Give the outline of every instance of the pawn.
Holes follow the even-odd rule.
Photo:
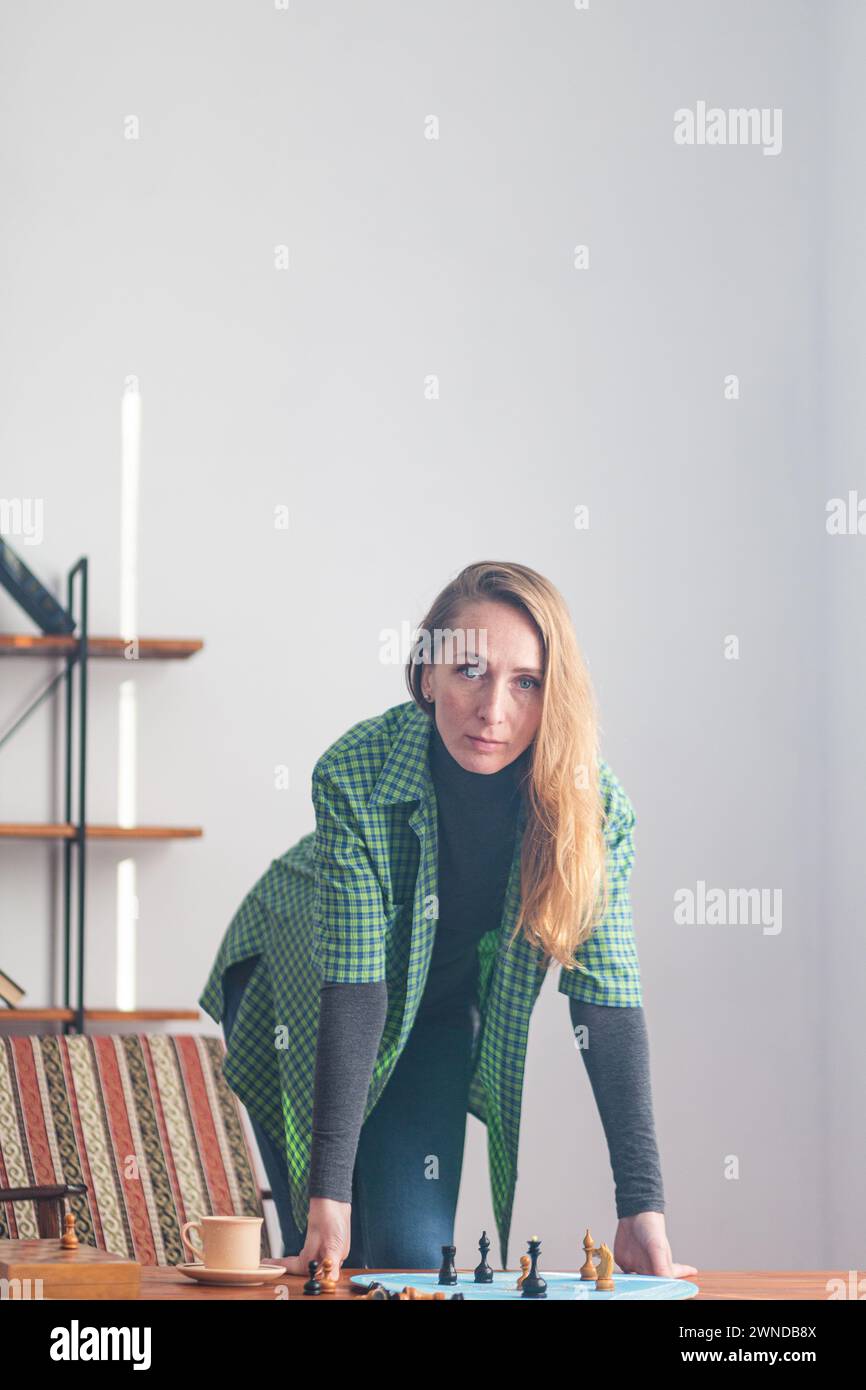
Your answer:
[[[484,1231],[479,1242],[479,1249],[482,1256],[481,1261],[474,1271],[474,1282],[481,1284],[492,1284],[494,1281],[493,1271],[487,1261],[487,1255],[490,1248],[490,1242]]]
[[[322,1262],[320,1269],[316,1271],[316,1278],[319,1283],[321,1291],[326,1294],[334,1294],[336,1291],[336,1282],[332,1275],[333,1263],[330,1257],[325,1257]]]
[[[311,1260],[308,1265],[309,1277],[303,1286],[303,1291],[304,1295],[318,1295],[322,1292],[322,1288],[316,1277],[317,1261]]]
[[[439,1273],[438,1280],[439,1285],[452,1285],[458,1282],[454,1259],[457,1248],[453,1245],[444,1245],[441,1247],[443,1258]]]
[[[60,1239],[60,1248],[66,1250],[73,1250],[78,1248],[79,1242],[74,1227],[75,1221],[73,1213],[67,1212],[64,1219],[65,1230]]]
[[[522,1255],[519,1260],[521,1272],[517,1279],[516,1287],[520,1290],[530,1271],[531,1261],[529,1255]]]

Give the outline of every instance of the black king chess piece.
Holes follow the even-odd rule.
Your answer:
[[[486,1235],[486,1231],[484,1231],[479,1242],[479,1249],[482,1256],[482,1260],[476,1268],[474,1272],[474,1282],[481,1284],[492,1284],[494,1281],[493,1271],[487,1261],[487,1255],[490,1248],[490,1242]]]
[[[456,1245],[442,1245],[442,1252],[443,1258],[438,1278],[438,1285],[455,1285],[458,1281],[454,1260],[456,1253]]]
[[[322,1287],[316,1278],[317,1261],[311,1260],[308,1265],[309,1277],[303,1286],[303,1295],[319,1295],[322,1291]]]
[[[532,1237],[528,1245],[528,1252],[531,1258],[531,1267],[522,1287],[522,1296],[528,1298],[547,1298],[547,1282],[538,1273],[537,1266],[541,1243],[537,1237]]]

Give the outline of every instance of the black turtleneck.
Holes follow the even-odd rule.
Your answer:
[[[437,803],[438,867],[438,920],[428,976],[416,1018],[425,1020],[466,1017],[478,1000],[478,941],[487,932],[499,928],[513,854],[522,781],[529,769],[530,749],[497,771],[488,773],[467,770],[452,756],[434,723],[429,744],[429,762]]]
[[[468,772],[450,753],[433,722],[428,755],[437,803],[438,867],[438,918],[429,972],[415,1021],[446,1024],[466,1020],[477,1006],[479,939],[499,926],[515,841],[522,778],[528,773],[530,749],[495,773]],[[367,1095],[387,1013],[387,987],[385,983],[322,984],[315,1070],[309,1195],[351,1202],[353,1169]],[[664,1212],[664,1198],[652,1110],[647,1029],[642,1008],[592,1005],[569,998],[571,1025],[585,1028],[593,1046],[580,1048],[605,1132],[615,1183],[617,1216],[650,1210]]]

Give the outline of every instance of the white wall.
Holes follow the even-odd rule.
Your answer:
[[[862,873],[866,848],[862,799],[866,762],[863,710],[866,697],[866,652],[863,641],[863,600],[866,593],[866,539],[851,534],[825,538],[826,596],[821,619],[826,638],[825,653],[815,653],[828,693],[826,716],[812,732],[825,763],[823,821],[825,856],[822,866],[822,914],[817,921],[822,971],[813,984],[819,995],[819,1032],[803,1039],[806,1049],[817,1057],[825,1109],[822,1115],[822,1157],[817,1183],[825,1194],[828,1247],[837,1262],[862,1269],[866,1244],[866,1054],[863,1023],[866,980]],[[860,231],[866,209],[862,155],[866,129],[862,100],[863,57],[866,52],[866,12],[861,4],[836,4],[830,38],[828,96],[831,138],[826,149],[825,255],[827,268],[821,371],[829,496],[846,498],[852,489],[864,498],[864,371],[866,367],[866,288]]]
[[[857,86],[864,51],[863,14],[854,3],[600,3],[364,4],[117,3],[7,11],[0,74],[7,115],[3,145],[2,496],[44,498],[45,540],[21,554],[52,582],[82,553],[91,557],[93,631],[116,632],[119,619],[119,393],[127,373],[140,376],[144,405],[140,541],[140,629],[148,635],[203,635],[207,648],[188,664],[139,668],[141,821],[204,824],[201,843],[139,847],[138,1004],[194,1005],[231,912],[268,862],[313,825],[308,775],[321,750],[350,725],[405,698],[401,668],[379,662],[379,630],[417,622],[436,591],[470,559],[507,558],[541,568],[565,593],[600,695],[605,753],[638,811],[633,897],[651,1041],[655,1106],[675,1258],[706,1268],[849,1268],[862,1258],[863,1196],[860,1021],[864,979],[855,890],[864,683],[857,539],[825,536],[824,503],[862,478],[860,203]],[[549,981],[533,1016],[512,1253],[537,1230],[550,1268],[573,1262],[586,1225],[610,1243],[616,1223],[606,1145],[562,999]],[[50,849],[0,844],[2,961],[38,1003],[52,993]],[[38,819],[61,812],[45,713],[0,753],[0,819]],[[675,146],[672,112],[697,103],[783,108],[783,148]],[[784,930],[674,924],[673,893],[702,879],[712,886],[782,888]],[[99,844],[89,852],[89,999],[114,1002],[116,850]],[[93,667],[89,819],[115,817],[118,664]],[[468,1256],[492,1219],[483,1129],[471,1118],[456,1241]],[[44,677],[35,663],[0,666],[2,728]],[[31,630],[0,593],[0,630]],[[590,245],[590,270],[572,268],[575,244]],[[740,401],[723,399],[725,374],[739,374]],[[290,531],[273,530],[273,508],[290,506]],[[290,765],[291,789],[273,790],[277,763]],[[590,531],[573,529],[576,504],[590,506]],[[440,375],[440,400],[424,399],[424,376]],[[289,245],[290,270],[274,269],[274,246]],[[740,660],[723,659],[726,635],[739,636]],[[142,123],[138,141],[122,138],[128,114]],[[725,1179],[726,1155],[739,1157],[739,1180]],[[440,119],[439,141],[424,139],[429,114]]]

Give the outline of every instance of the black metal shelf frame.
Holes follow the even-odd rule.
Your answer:
[[[63,1031],[67,1035],[72,1027],[84,1034],[85,883],[86,879],[86,756],[88,661],[88,560],[83,556],[70,570],[67,582],[67,610],[75,618],[74,593],[76,575],[80,576],[80,601],[79,640],[77,649],[66,658],[65,745],[65,821],[72,824],[72,771],[74,668],[77,662],[79,673],[78,727],[78,809],[75,839],[64,841],[63,908],[64,940],[64,1007],[70,1008],[71,880],[73,848],[77,850],[76,882],[77,896],[77,1000],[74,1020],[63,1022]]]
[[[67,577],[67,610],[76,619],[75,594],[77,577],[79,608],[77,646],[64,658],[64,666],[26,708],[0,740],[1,748],[33,713],[55,690],[61,682],[65,682],[65,739],[64,815],[66,823],[74,825],[75,835],[63,841],[63,980],[64,1008],[72,1009],[72,855],[77,854],[75,882],[76,894],[76,1000],[73,1019],[63,1021],[63,1032],[84,1032],[85,897],[86,871],[87,690],[88,686],[88,559],[82,556],[69,571]],[[77,732],[77,813],[73,821],[73,757]],[[74,670],[77,664],[79,673],[77,710],[75,706]]]

